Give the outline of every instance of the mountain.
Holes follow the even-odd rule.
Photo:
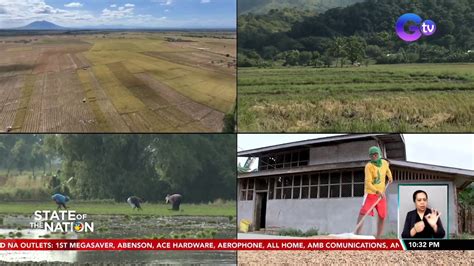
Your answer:
[[[303,10],[317,11],[320,13],[332,8],[349,6],[356,3],[366,1],[364,0],[238,0],[238,15],[243,14],[250,13],[261,14],[266,13],[272,9],[297,8]]]
[[[298,8],[273,10],[265,14],[245,14],[239,16],[238,40],[239,58],[243,58],[238,65],[262,65],[262,59],[270,61],[287,57],[293,60],[296,53],[303,52],[317,52],[321,57],[317,60],[326,60],[336,54],[343,41],[348,48],[355,47],[364,53],[358,54],[374,60],[381,64],[391,63],[474,62],[474,53],[468,52],[474,49],[474,0],[443,1],[421,0],[415,1],[367,0],[342,8],[335,8],[313,15],[309,12]],[[415,13],[424,19],[430,19],[436,23],[436,33],[430,37],[421,38],[413,43],[407,43],[401,40],[394,31],[394,27],[398,18],[405,13]]]
[[[67,28],[63,27],[62,27],[50,22],[46,21],[35,21],[23,27],[17,28],[20,30],[63,30]]]

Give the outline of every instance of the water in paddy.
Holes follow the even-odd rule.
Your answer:
[[[192,235],[196,233],[213,231],[214,238],[235,238],[235,221],[230,221],[228,217],[194,217],[184,216],[162,217],[146,217],[117,215],[113,216],[91,215],[90,220],[94,222],[95,232],[87,234],[69,232],[65,234],[50,233],[40,229],[30,229],[31,217],[19,215],[15,216],[9,215],[1,217],[3,222],[0,226],[0,238],[49,239],[106,238],[157,238],[162,237],[167,238],[181,234]],[[123,263],[170,264],[174,263],[185,264],[236,264],[236,252],[232,251],[99,251],[0,251],[0,262],[50,262],[73,263],[108,263],[119,264]]]

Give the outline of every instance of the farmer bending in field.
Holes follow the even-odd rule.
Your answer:
[[[357,225],[365,215],[370,211],[369,215],[374,216],[374,211],[369,209],[379,200],[379,201],[375,206],[378,216],[377,233],[376,238],[380,238],[383,233],[384,223],[387,213],[385,191],[385,178],[388,177],[389,184],[393,181],[391,172],[389,168],[389,163],[385,160],[383,160],[381,151],[379,147],[374,146],[369,149],[369,156],[371,160],[365,167],[365,191],[364,202],[359,214]],[[356,230],[355,234],[360,234],[363,226],[363,222]]]
[[[127,203],[131,206],[133,210],[135,209],[139,210],[142,210],[141,205],[142,202],[143,204],[143,200],[140,198],[136,196],[132,196],[127,199]]]
[[[53,195],[52,198],[56,203],[58,206],[58,210],[62,207],[67,210],[66,203],[71,199],[67,196],[65,196],[63,195],[58,193]]]
[[[178,194],[169,195],[169,194],[165,197],[166,203],[171,203],[172,205],[172,210],[177,211],[179,211],[180,206],[182,199],[182,195]]]

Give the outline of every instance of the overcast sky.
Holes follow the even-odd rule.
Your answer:
[[[0,28],[8,28],[24,26],[34,21],[45,20],[67,27],[82,27],[103,25],[114,26],[152,27],[157,28],[163,27],[182,28],[236,28],[236,0],[71,0],[67,1],[63,0],[0,0]]]
[[[474,170],[474,134],[403,134],[405,140],[407,156],[408,161],[445,166],[459,168]],[[333,136],[337,134],[238,134],[238,151],[251,149],[292,142],[303,140],[319,138]],[[242,162],[242,158],[238,161]]]

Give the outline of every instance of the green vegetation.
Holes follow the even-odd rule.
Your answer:
[[[239,2],[238,38],[239,94],[238,123],[239,131],[306,132],[433,132],[472,131],[474,75],[474,56],[474,2],[469,0],[451,1],[413,1],[367,0],[360,3],[333,1],[334,5],[341,8],[328,9],[312,9],[307,7],[321,5],[324,1],[314,1],[306,0],[290,2],[261,0]],[[435,34],[412,43],[403,42],[395,33],[394,26],[399,16],[406,13],[416,13],[424,19],[430,19],[436,22],[438,30]]]
[[[224,126],[223,133],[234,133],[236,130],[236,108],[234,108],[234,112],[226,114],[224,118]]]
[[[247,13],[265,13],[272,10],[277,9],[297,7],[301,9],[306,9],[321,12],[331,8],[346,6],[352,4],[363,1],[365,0],[298,0],[286,1],[264,0],[238,0],[238,14]]]
[[[452,239],[474,239],[474,234],[464,233],[456,235],[449,237]]]
[[[397,239],[398,237],[397,233],[395,232],[389,232],[383,235],[384,240],[385,239]]]
[[[472,131],[472,111],[474,107],[474,65],[466,64],[412,64],[410,65],[381,65],[357,68],[276,68],[270,69],[242,68],[239,73],[239,106],[238,123],[240,131],[270,131],[277,132],[315,131],[352,132],[461,131]]]
[[[461,62],[474,62],[474,21],[472,13],[474,9],[474,2],[469,0],[451,1],[434,1],[429,0],[415,1],[369,0],[343,8],[332,9],[322,14],[309,13],[303,5],[290,10],[284,9],[285,5],[278,5],[279,10],[272,10],[263,15],[248,14],[239,16],[238,29],[239,67],[279,65],[278,61],[282,60],[286,65],[306,65],[303,59],[307,57],[303,52],[310,52],[313,64],[322,66],[326,62],[336,62],[343,63],[348,60],[353,62],[367,60],[381,64],[420,63]],[[431,19],[437,23],[437,31],[434,35],[408,44],[398,38],[394,31],[394,26],[399,16],[406,13],[415,13],[426,19]],[[297,51],[299,61],[292,61]],[[253,5],[258,6],[259,2]]]
[[[168,193],[182,193],[184,203],[211,202],[218,199],[231,200],[235,199],[235,155],[236,140],[233,136],[220,134],[198,135],[85,135],[79,134],[53,135],[0,135],[0,169],[4,169],[4,174],[0,174],[0,199],[5,201],[34,200],[42,201],[49,200],[53,193],[63,193],[69,195],[72,200],[113,199],[118,202],[124,202],[130,195],[136,195],[149,202],[162,202]]]
[[[16,175],[11,172],[9,177],[6,177],[6,171],[0,171],[0,184],[3,184],[0,187],[0,201],[14,201],[19,199],[26,200],[31,200],[44,198],[49,197],[49,192],[47,186],[50,178],[45,176],[33,176],[31,171],[26,171],[21,174],[23,175]]]
[[[217,231],[213,229],[205,229],[207,230],[193,231],[189,231],[185,232],[177,233],[172,232],[168,234],[154,234],[144,238],[157,239],[208,239],[216,237]]]
[[[474,227],[473,225],[474,221],[474,184],[472,184],[466,188],[460,192],[459,191],[458,198],[458,204],[459,208],[458,210],[459,220],[461,232],[468,235],[471,234],[470,239],[474,233],[472,230]]]
[[[278,234],[281,236],[286,236],[305,237],[314,236],[319,235],[319,230],[316,228],[311,228],[304,232],[301,230],[300,229],[286,228],[287,229],[283,229],[279,230]]]
[[[85,213],[89,215],[124,215],[127,217],[133,218],[137,217],[144,218],[151,215],[155,216],[235,216],[236,214],[235,202],[231,201],[221,204],[181,204],[181,211],[171,211],[169,205],[164,204],[144,203],[142,211],[133,211],[125,201],[122,203],[100,203],[100,204],[89,202],[70,202],[69,207],[79,213]],[[19,214],[30,215],[37,210],[57,210],[54,202],[12,202],[8,203],[0,203],[0,213],[12,215],[13,214]]]

